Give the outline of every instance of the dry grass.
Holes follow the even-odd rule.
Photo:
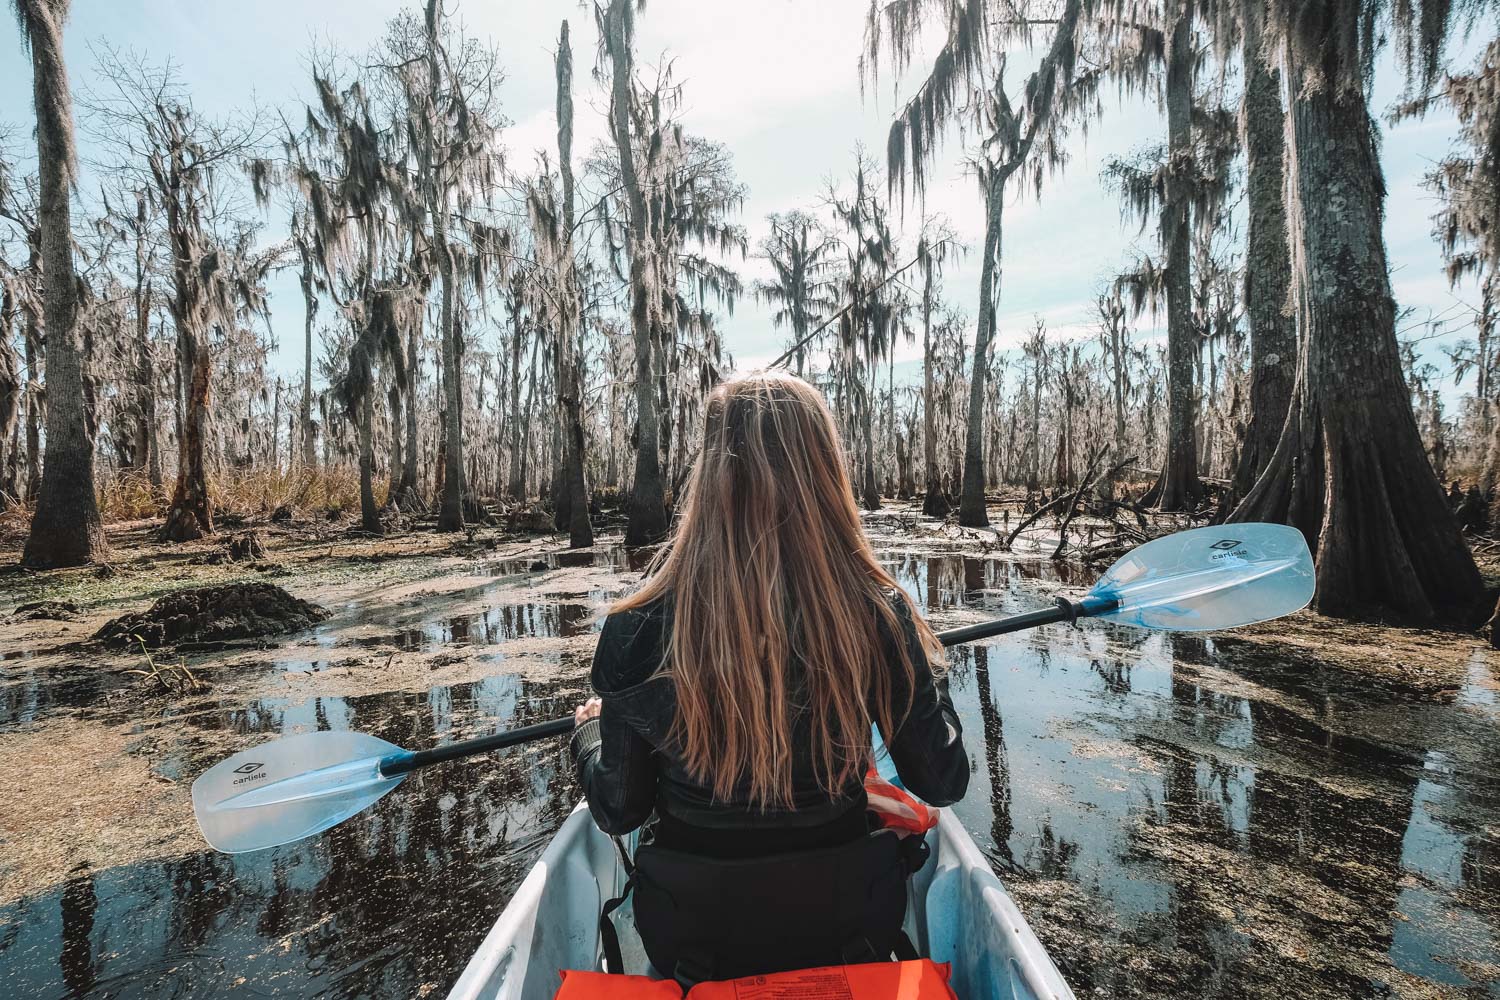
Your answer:
[[[279,508],[285,508],[295,517],[321,515],[331,511],[351,511],[359,508],[359,482],[357,469],[346,466],[336,466],[325,469],[297,470],[264,470],[241,473],[211,480],[210,487],[215,502],[221,511],[250,519],[268,516]],[[383,507],[387,490],[386,483],[378,481],[375,486],[375,502]]]
[[[321,517],[330,512],[355,511],[359,505],[358,471],[348,465],[314,469],[232,471],[226,475],[210,477],[209,488],[217,512],[248,519],[266,518],[283,507],[295,518]],[[164,518],[170,502],[170,486],[155,489],[143,471],[118,471],[103,475],[99,488],[100,513],[106,523]],[[0,539],[25,539],[34,509],[34,503],[19,502],[0,509]],[[375,486],[376,503],[384,505],[388,486],[382,482]]]

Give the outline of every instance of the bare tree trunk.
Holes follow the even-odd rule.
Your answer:
[[[1296,367],[1296,332],[1288,301],[1291,276],[1283,195],[1285,128],[1279,73],[1262,54],[1261,14],[1257,4],[1248,4],[1242,48],[1246,75],[1241,124],[1247,164],[1248,220],[1245,278],[1245,296],[1250,336],[1250,417],[1224,510],[1228,510],[1248,493],[1269,462],[1285,423]]]
[[[26,472],[24,496],[27,502],[34,502],[40,489],[41,473],[41,419],[44,396],[44,389],[38,375],[41,368],[42,343],[39,319],[33,307],[26,307],[23,334],[27,376],[25,403]],[[34,261],[40,261],[39,246],[34,256]],[[34,262],[33,273],[38,269]]]
[[[1461,617],[1473,613],[1483,588],[1477,568],[1425,454],[1401,368],[1382,226],[1384,187],[1362,85],[1309,87],[1301,65],[1287,66],[1292,102],[1288,122],[1289,217],[1300,335],[1296,376],[1288,418],[1267,470],[1230,518],[1235,521],[1280,521],[1297,526],[1317,548],[1317,610],[1335,615],[1380,607],[1421,621],[1446,613]],[[1327,76],[1337,81],[1338,68],[1325,65]],[[1335,53],[1334,45],[1312,51]]]
[[[401,480],[405,463],[403,435],[403,393],[399,378],[394,378],[387,397],[390,417],[390,438],[388,484],[386,506],[402,510],[405,499],[401,492]]]
[[[873,439],[874,407],[873,388],[876,383],[876,360],[872,358],[869,363],[871,369],[865,373],[864,384],[860,389],[863,397],[862,416],[862,431],[863,503],[866,510],[874,511],[880,509],[881,503],[880,493],[875,469]]]
[[[373,493],[374,459],[373,431],[374,387],[370,386],[363,394],[358,405],[359,474],[361,507],[361,526],[364,531],[373,534],[383,534],[383,527]]]
[[[38,226],[41,240],[48,407],[46,453],[36,509],[21,561],[33,569],[107,561],[109,552],[95,493],[93,432],[86,413],[85,353],[77,323],[78,285],[73,265],[70,200],[74,164],[70,91],[64,62],[62,22],[67,4],[37,0],[18,0],[16,7],[29,42],[32,57],[39,178]]]
[[[960,525],[971,527],[987,527],[989,523],[985,503],[984,439],[985,385],[988,373],[990,348],[996,319],[996,303],[999,295],[1004,189],[1009,173],[993,169],[986,185],[986,225],[979,298],[979,315],[971,370],[970,393],[963,465],[963,480],[958,521]]]
[[[1486,502],[1494,503],[1497,482],[1500,478],[1500,411],[1500,398],[1496,397],[1492,380],[1486,371],[1489,363],[1487,350],[1481,347],[1480,372],[1486,372],[1483,392],[1478,402],[1484,408],[1489,443],[1482,469],[1479,487]],[[1478,320],[1481,345],[1493,339],[1497,292],[1500,288],[1500,277],[1492,271],[1483,282],[1480,314]],[[1491,524],[1497,524],[1492,513]]]
[[[531,365],[528,377],[528,387],[523,426],[530,427],[535,409],[537,375],[541,336],[533,337]],[[523,499],[530,495],[529,490],[530,480],[529,471],[531,452],[530,438],[521,437],[520,488],[519,497]]]
[[[520,502],[525,500],[525,481],[522,451],[521,370],[524,343],[523,329],[518,306],[512,313],[512,333],[511,395],[512,417],[510,423],[510,461],[508,495],[512,500]]]
[[[1168,424],[1167,445],[1160,479],[1146,499],[1164,511],[1193,511],[1202,495],[1198,469],[1194,360],[1198,349],[1191,316],[1191,258],[1190,195],[1192,163],[1193,37],[1193,0],[1183,0],[1171,29],[1166,88],[1169,166],[1160,229],[1166,261],[1164,279],[1167,303],[1168,337]]]
[[[572,323],[559,330],[559,396],[563,446],[561,458],[563,474],[556,500],[562,526],[569,530],[571,548],[589,547],[594,543],[584,467],[586,442],[583,421],[582,358],[582,335],[585,321],[583,293],[578,281],[573,242],[575,225],[574,178],[571,160],[573,109],[571,90],[572,64],[568,22],[563,19],[556,59],[558,136],[564,233],[563,251],[567,280],[563,291],[572,301],[567,313]]]
[[[932,288],[931,268],[928,267],[923,289],[923,451],[924,487],[923,514],[937,518],[946,517],[951,511],[950,499],[941,488],[937,456],[935,399],[931,334]]]
[[[653,359],[655,339],[649,297],[646,203],[636,169],[630,131],[632,52],[633,41],[629,27],[634,0],[610,0],[604,19],[605,46],[612,64],[610,121],[629,207],[627,248],[630,257],[631,317],[635,351],[637,416],[636,459],[625,541],[629,547],[654,543],[664,537],[668,526],[660,458],[660,426]]]
[[[150,316],[152,305],[152,288],[147,272],[148,253],[146,243],[147,213],[145,195],[144,190],[137,195],[134,302],[136,330],[136,402],[135,455],[138,466],[147,471],[151,487],[160,490],[164,480],[157,434],[156,369],[150,334]]]
[[[675,316],[658,328],[656,378],[659,425],[660,458],[664,490],[672,481],[672,460],[677,413],[673,402],[679,397],[673,390],[673,380],[678,372],[678,366]]]
[[[1031,401],[1031,414],[1029,436],[1030,464],[1027,483],[1028,492],[1040,488],[1040,427],[1041,393],[1043,375],[1042,370],[1043,360],[1039,354],[1034,362],[1034,370]]]
[[[402,465],[397,494],[403,510],[410,512],[425,512],[426,507],[419,489],[419,434],[417,400],[418,377],[420,362],[420,335],[426,311],[420,308],[412,311],[406,342],[405,384],[404,441],[402,451]]]
[[[14,447],[22,394],[19,359],[14,349],[13,330],[17,309],[14,296],[10,287],[0,287],[0,507],[7,506],[15,499],[17,460]]]
[[[1126,450],[1126,411],[1125,406],[1126,384],[1128,375],[1127,338],[1124,322],[1124,309],[1117,294],[1101,301],[1100,310],[1107,327],[1112,371],[1112,392],[1114,423],[1113,439],[1109,464],[1112,471],[1119,471],[1118,464]],[[1105,496],[1113,499],[1116,477],[1112,474],[1105,477],[1101,485]]]
[[[427,207],[432,229],[432,249],[439,278],[441,302],[441,331],[445,420],[442,429],[445,448],[445,465],[437,529],[441,531],[460,531],[464,526],[464,481],[461,353],[455,315],[455,277],[448,244],[448,200],[444,164],[433,161],[437,153],[430,132],[426,152],[429,162],[424,165],[428,181]],[[439,114],[442,65],[438,41],[443,7],[441,0],[428,0],[426,9],[429,115]]]
[[[194,336],[183,321],[179,320],[178,348],[180,369],[187,374],[182,432],[179,447],[179,469],[171,505],[161,535],[164,541],[187,541],[215,533],[212,504],[207,485],[204,438],[207,431],[211,370],[207,345]]]
[[[1001,478],[1002,482],[1010,483],[1015,481],[1016,471],[1016,442],[1018,430],[1018,405],[1012,407],[1008,423],[1004,463]]]
[[[305,303],[304,356],[304,370],[300,409],[301,455],[304,466],[309,469],[316,467],[315,436],[312,417],[313,330],[318,302],[313,282],[314,274],[311,256],[305,247],[300,247],[302,262],[300,281]]]
[[[278,375],[275,383],[273,415],[270,428],[271,432],[271,449],[270,462],[273,472],[280,472],[279,437],[279,427],[281,407],[282,381]]]

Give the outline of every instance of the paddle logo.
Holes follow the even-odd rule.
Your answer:
[[[1212,560],[1217,560],[1233,556],[1247,556],[1249,551],[1238,548],[1243,542],[1238,539],[1226,538],[1212,544],[1210,548],[1218,553],[1212,556]]]
[[[263,771],[264,764],[260,762],[248,762],[236,768],[232,772],[243,776],[233,780],[234,786],[263,779],[267,777],[267,773]]]

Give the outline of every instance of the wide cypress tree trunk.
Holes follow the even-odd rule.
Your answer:
[[[980,284],[979,315],[972,366],[958,524],[968,527],[987,527],[989,523],[985,503],[984,443],[983,433],[986,379],[988,374],[990,346],[994,332],[1002,239],[1004,185],[1009,173],[991,170],[985,190],[986,202],[986,231]]]
[[[61,19],[66,13],[66,3],[44,0],[19,0],[17,6],[32,54],[39,178],[38,218],[43,269],[43,318],[46,341],[47,419],[46,450],[36,510],[21,561],[27,566],[41,568],[107,561],[109,553],[95,494],[93,437],[86,413],[84,374],[85,354],[77,323],[78,289],[73,263],[69,203],[73,163],[71,99],[63,57]]]
[[[628,251],[630,256],[631,316],[635,355],[635,392],[637,407],[636,458],[625,540],[627,546],[647,545],[663,539],[668,528],[660,454],[660,421],[653,360],[655,355],[649,293],[646,205],[634,161],[630,130],[632,42],[627,26],[632,0],[611,0],[605,18],[606,47],[612,62],[611,129],[620,161],[621,175],[629,206]]]
[[[1424,452],[1400,365],[1382,224],[1384,188],[1363,88],[1359,83],[1310,86],[1295,61],[1287,69],[1291,104],[1288,133],[1289,211],[1300,333],[1296,377],[1288,417],[1268,468],[1232,516],[1231,521],[1279,521],[1299,527],[1317,549],[1317,610],[1337,615],[1380,608],[1424,621],[1440,614],[1468,615],[1483,592],[1479,572]]]
[[[1256,5],[1249,5],[1242,47],[1246,78],[1241,121],[1247,168],[1248,220],[1245,277],[1245,296],[1251,347],[1250,416],[1225,509],[1246,495],[1271,458],[1285,422],[1295,374],[1296,328],[1287,306],[1291,278],[1283,190],[1284,117],[1280,94],[1280,74],[1263,56],[1260,17]]]
[[[1190,192],[1193,161],[1191,132],[1193,76],[1192,2],[1182,3],[1172,28],[1167,70],[1166,94],[1168,125],[1168,175],[1160,228],[1166,260],[1164,281],[1167,303],[1168,337],[1168,433],[1161,477],[1146,499],[1166,511],[1193,511],[1203,492],[1199,478],[1194,373],[1197,344],[1191,316],[1191,261]]]

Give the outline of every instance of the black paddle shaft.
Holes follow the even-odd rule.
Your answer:
[[[514,729],[484,737],[452,743],[404,755],[390,757],[381,762],[380,771],[383,776],[392,777],[423,767],[570,733],[574,727],[573,716],[568,716]]]
[[[1101,613],[1104,609],[1096,610],[1063,597],[1058,597],[1053,607],[1015,615],[1004,618],[937,632],[936,636],[942,646],[947,647],[1023,630],[1042,625],[1063,622],[1075,622],[1079,618]]]

